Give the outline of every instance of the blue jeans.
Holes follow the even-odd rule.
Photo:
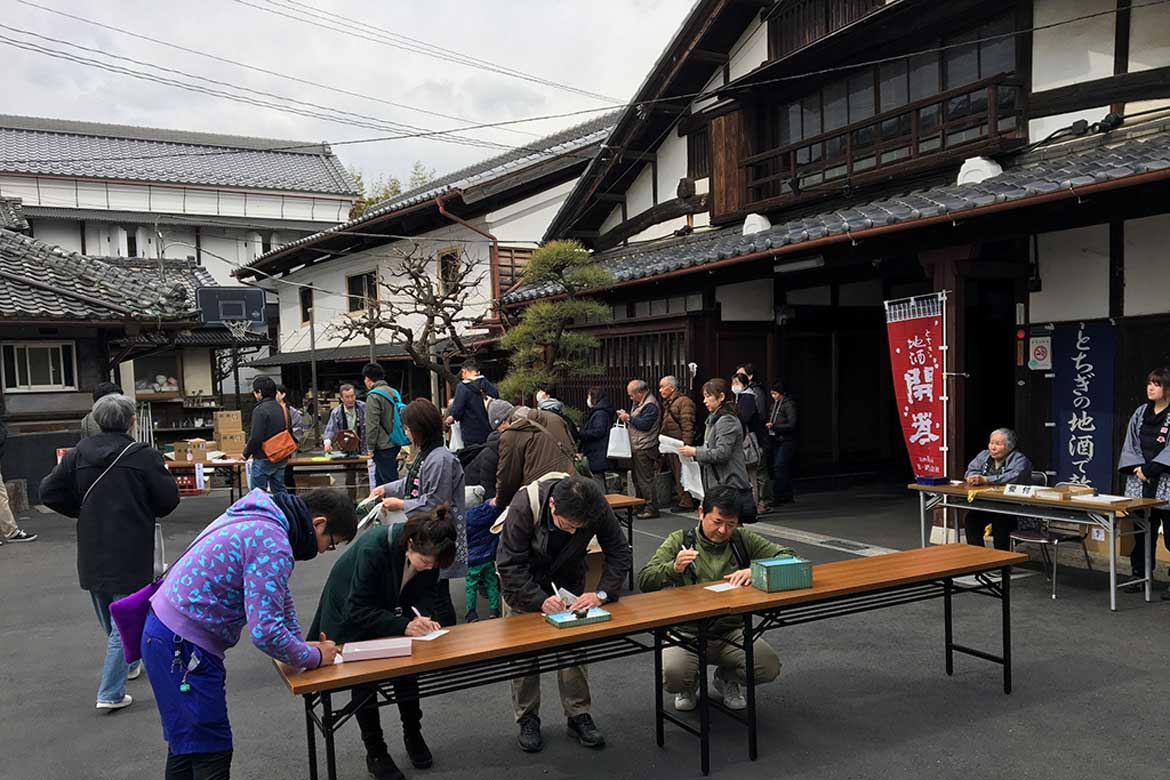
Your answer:
[[[97,702],[120,702],[125,695],[129,666],[124,659],[122,641],[116,625],[112,621],[109,610],[110,604],[124,596],[97,591],[90,591],[91,599],[100,624],[107,637],[105,660],[103,666],[100,686],[97,695]]]
[[[249,467],[250,489],[260,488],[271,493],[282,493],[287,492],[284,482],[284,475],[287,459],[276,463],[260,458],[255,458]]]
[[[378,486],[385,485],[398,479],[397,457],[402,449],[396,445],[388,449],[374,450],[372,456],[375,466],[375,481]]]

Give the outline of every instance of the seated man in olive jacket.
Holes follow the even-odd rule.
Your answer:
[[[338,644],[394,636],[423,636],[441,627],[432,618],[440,568],[451,566],[456,553],[456,529],[446,503],[428,513],[388,527],[376,526],[360,536],[335,563],[328,578],[308,636],[315,639],[323,634]],[[390,756],[383,736],[374,686],[356,686],[352,692],[355,714],[367,752],[367,769],[376,780],[400,780],[404,777]],[[417,693],[417,680],[412,677],[395,682],[406,750],[414,768],[429,768],[434,759],[421,734],[422,711],[419,700],[406,698]]]
[[[553,472],[519,490],[509,505],[503,524],[496,562],[501,584],[505,617],[520,613],[551,613],[598,606],[615,599],[632,564],[631,552],[618,521],[597,484],[588,478]],[[591,699],[584,668],[575,666],[559,670],[558,682],[569,735],[587,747],[602,747],[606,742],[590,716]],[[539,752],[543,747],[539,718],[540,696],[540,674],[512,680],[514,710],[520,728],[519,745],[527,752]],[[585,586],[587,546],[596,534],[605,558],[598,592],[582,593]],[[570,605],[564,602],[553,583],[577,596]]]
[[[645,592],[723,579],[740,586],[751,586],[750,561],[794,554],[791,549],[780,546],[749,530],[739,528],[740,502],[736,490],[725,486],[714,486],[706,491],[700,510],[698,527],[678,530],[670,534],[639,574],[639,588]],[[736,617],[718,619],[710,628],[707,656],[717,667],[714,677],[714,692],[729,709],[746,709],[746,701],[741,687],[746,681],[746,657],[743,649],[742,618]],[[699,668],[697,655],[682,647],[670,647],[663,650],[663,688],[675,694],[675,709],[689,712],[696,707]],[[760,637],[753,642],[755,682],[765,683],[776,680],[781,665],[775,650]]]

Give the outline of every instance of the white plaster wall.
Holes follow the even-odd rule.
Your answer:
[[[1134,72],[1170,65],[1170,4],[1152,5],[1145,5],[1139,0],[1131,10],[1130,43],[1128,70]]]
[[[1071,230],[1040,234],[1037,238],[1038,252],[1038,267],[1042,290],[1029,296],[1030,322],[1037,323],[1107,317],[1109,312],[1109,257],[1107,225],[1095,225]]]
[[[1064,128],[1079,119],[1084,119],[1091,124],[1100,120],[1109,113],[1109,105],[1102,107],[1029,120],[1029,140],[1034,141],[1039,141],[1045,138],[1054,131]]]
[[[29,220],[34,237],[41,241],[60,247],[66,251],[81,252],[81,235],[78,223],[69,221],[35,218]]]
[[[775,313],[774,309],[773,286],[770,279],[717,286],[715,290],[716,301],[720,304],[721,321],[769,321],[774,319]]]
[[[686,225],[686,219],[684,216],[658,223],[636,234],[630,238],[631,243],[635,243],[652,240],[671,235],[674,231],[679,229]]]
[[[676,130],[672,129],[657,150],[658,186],[659,202],[676,199],[679,180],[687,176],[687,138],[679,137]]]
[[[1085,81],[1111,76],[1113,71],[1115,15],[1110,12],[1104,15],[1033,33],[1032,91],[1042,91]],[[1033,7],[1033,22],[1035,26],[1042,26],[1090,14],[1112,11],[1116,8],[1115,0],[1035,0]]]
[[[601,224],[600,231],[603,234],[622,222],[622,210],[620,204],[614,206],[607,217]]]
[[[740,78],[763,64],[767,59],[767,25],[759,21],[759,15],[754,15],[750,23],[730,51],[729,72],[731,80]]]
[[[182,350],[183,372],[183,380],[182,387],[185,395],[194,395],[198,394],[209,395],[214,394],[214,386],[211,367],[210,349],[186,348]],[[243,384],[243,376],[240,383]]]
[[[1124,315],[1129,316],[1170,312],[1170,279],[1166,272],[1170,267],[1170,251],[1167,247],[1167,238],[1170,234],[1170,215],[1163,214],[1142,219],[1125,221],[1124,226]]]
[[[578,180],[574,179],[486,214],[483,220],[485,228],[501,242],[534,245],[539,243],[552,220]]]
[[[652,179],[652,167],[649,163],[645,163],[626,191],[627,218],[632,218],[655,205],[653,198]]]

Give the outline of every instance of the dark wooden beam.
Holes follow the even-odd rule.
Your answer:
[[[1170,66],[1122,74],[1035,93],[1031,95],[1028,108],[1030,118],[1050,116],[1088,109],[1106,104],[1121,103],[1142,100],[1170,98]]]
[[[620,154],[622,160],[630,160],[648,162],[656,161],[657,158],[655,153],[651,152],[628,150],[622,150]]]
[[[766,8],[772,5],[775,0],[730,0],[731,4],[747,6],[751,6],[759,8]]]
[[[678,134],[681,138],[698,129],[705,128],[713,118],[739,110],[742,105],[737,101],[728,101],[717,105],[705,111],[682,117],[678,123]]]
[[[595,236],[594,248],[599,251],[610,248],[658,223],[684,216],[709,210],[709,194],[705,193],[684,199],[676,198],[652,207],[612,228],[599,236]]]
[[[661,113],[665,113],[674,115],[683,114],[690,110],[690,105],[686,103],[656,102],[647,106],[654,111]]]
[[[726,64],[729,60],[728,54],[716,51],[701,49],[695,49],[689,54],[691,61],[698,63],[717,65]]]
[[[1109,223],[1109,280],[1108,284],[1109,302],[1109,316],[1115,318],[1123,317],[1124,311],[1125,260],[1124,221],[1114,220]]]
[[[591,240],[595,240],[600,237],[600,231],[571,230],[568,234],[570,238],[577,238]]]
[[[594,199],[602,202],[623,203],[626,201],[626,197],[625,193],[598,193],[594,195]]]
[[[1132,15],[1131,0],[1117,0],[1117,12],[1114,17],[1115,33],[1114,58],[1113,75],[1120,75],[1128,72],[1128,67],[1130,48],[1131,24]],[[1112,112],[1123,113],[1125,109],[1124,102],[1116,101],[1109,106]]]

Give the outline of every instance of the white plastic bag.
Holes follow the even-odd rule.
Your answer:
[[[448,444],[448,449],[452,452],[458,452],[464,448],[464,444],[461,429],[461,423],[458,421],[453,421],[450,427],[450,436]]]
[[[627,426],[621,423],[616,423],[610,432],[607,453],[607,458],[622,459],[628,459],[632,457],[632,451]]]
[[[704,493],[700,464],[693,458],[680,455],[680,481],[683,488],[696,499],[703,499]]]

